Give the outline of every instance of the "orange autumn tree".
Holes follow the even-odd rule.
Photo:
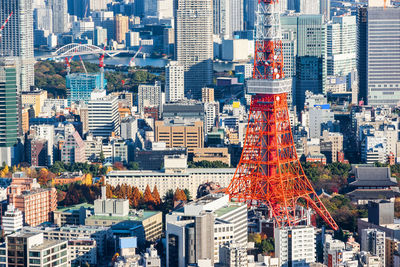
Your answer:
[[[183,190],[182,190],[178,188],[177,188],[175,192],[173,200],[176,201],[187,201],[186,195]]]
[[[138,207],[141,201],[142,196],[138,188],[137,187],[133,187],[132,192],[132,197],[130,199],[130,205],[133,207]]]
[[[153,197],[156,205],[162,204],[161,203],[161,199],[157,188],[155,184],[153,190],[152,195]]]
[[[144,203],[148,204],[152,204],[151,205],[156,203],[154,198],[151,192],[149,185],[147,185],[145,190],[143,198],[144,202]]]

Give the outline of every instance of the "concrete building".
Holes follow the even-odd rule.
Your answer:
[[[221,37],[229,39],[234,37],[234,32],[239,31],[243,31],[244,27],[244,0],[235,0],[231,1],[225,0],[213,0],[213,23],[214,27],[213,32],[216,35],[220,35]]]
[[[104,74],[100,73],[95,74],[77,73],[67,74],[66,80],[67,94],[69,106],[71,103],[83,101],[87,104],[91,97],[91,93],[96,89],[101,90],[105,89],[107,82],[104,78]]]
[[[230,166],[230,158],[231,158],[227,147],[217,148],[212,147],[208,147],[206,148],[194,148],[193,151],[193,161],[196,162],[207,161],[211,162],[218,161],[222,162]]]
[[[166,85],[165,86],[166,102],[175,102],[184,99],[184,69],[183,65],[181,65],[176,61],[171,61],[165,68]]]
[[[84,204],[79,204],[77,205],[64,208],[56,209],[58,210],[53,211],[53,220],[54,224],[60,227],[67,225],[84,225],[86,217],[92,215],[93,207],[93,206],[86,203],[82,203]]]
[[[281,265],[285,267],[304,266],[309,266],[310,263],[316,262],[316,244],[315,231],[314,227],[306,226],[294,226],[296,227],[275,228],[274,237],[275,235],[275,256],[280,259]]]
[[[21,211],[17,209],[16,209],[12,204],[8,205],[7,210],[2,217],[2,229],[5,235],[8,235],[18,231],[22,229],[23,225],[23,215]]]
[[[361,250],[363,251],[370,252],[373,256],[377,256],[380,260],[380,262],[379,266],[382,267],[386,266],[385,263],[385,232],[380,231],[376,229],[363,229],[361,232]]]
[[[28,146],[27,144],[28,150],[27,154],[28,158],[28,162],[29,162],[31,166],[35,167],[46,166],[52,164],[48,162],[48,143],[46,139],[35,138],[31,138],[29,139],[28,140]]]
[[[17,142],[20,121],[18,118],[18,97],[17,93],[19,90],[19,76],[17,72],[18,71],[17,67],[13,61],[8,62],[0,62],[0,95],[4,96],[0,100],[0,162],[5,163],[10,166],[19,163],[15,155],[14,146]]]
[[[138,121],[136,118],[132,117],[127,117],[129,118],[124,118],[121,122],[121,137],[126,140],[134,140],[136,139],[136,135],[138,131]]]
[[[107,45],[107,29],[104,28],[99,26],[96,26],[94,32],[94,37],[93,44],[97,46],[104,46],[106,43]]]
[[[49,125],[44,124],[40,125],[33,125],[30,127],[30,131],[37,137],[41,139],[43,139],[47,141],[47,148],[46,161],[49,165],[53,164],[54,160],[54,151],[53,153],[54,147],[53,149],[54,143],[54,136],[55,134],[53,125]],[[45,166],[43,165],[36,165],[39,166]]]
[[[125,35],[129,30],[129,17],[121,15],[122,14],[117,14],[115,17],[114,22],[115,20],[115,40],[119,43],[121,43],[125,41]]]
[[[208,103],[215,102],[214,93],[214,88],[210,88],[204,87],[206,88],[202,88],[202,102],[204,103]]]
[[[8,267],[27,266],[38,266],[42,267],[50,265],[55,265],[63,267],[68,267],[68,256],[67,241],[53,240],[45,240],[42,233],[15,233],[6,237],[6,244],[8,251]]]
[[[228,267],[238,266],[248,266],[248,261],[247,248],[241,245],[239,245],[235,243],[229,243],[220,247],[219,254],[219,258],[220,265]]]
[[[61,160],[65,163],[86,162],[85,153],[85,144],[84,142],[77,131],[76,131],[72,125],[71,126],[73,129],[66,134],[64,143],[62,144],[61,151]]]
[[[204,148],[204,126],[202,121],[189,121],[185,120],[175,119],[176,120],[164,121],[155,121],[155,142],[162,142],[166,143],[166,148],[173,148],[186,147],[189,153],[193,153],[193,148]]]
[[[192,202],[186,204],[181,211],[174,211],[166,216],[167,260],[167,266],[175,266],[182,267],[188,264],[194,264],[206,259],[210,260],[212,264],[219,262],[219,247],[227,243],[235,242],[245,247],[247,246],[247,209],[245,205],[238,203],[229,202],[229,196],[213,195],[209,195],[196,201]]]
[[[340,90],[327,87],[325,90],[333,96],[344,94],[351,96],[349,100],[353,103],[357,103],[358,93],[357,58],[356,60],[357,52],[357,31],[356,16],[335,16],[327,26],[327,76],[335,79],[337,85],[340,79],[343,79],[344,90]]]
[[[185,159],[172,157],[167,159],[164,164],[164,170],[160,171],[112,171],[107,174],[106,179],[106,183],[115,186],[125,184],[138,187],[138,189],[143,193],[148,184],[151,188],[157,186],[160,196],[164,196],[169,189],[184,188],[189,190],[191,196],[196,196],[198,187],[200,185],[207,182],[213,182],[217,183],[222,187],[228,186],[234,174],[235,170],[234,168],[219,169],[187,168],[187,164]]]
[[[393,7],[383,7],[383,1],[376,2],[380,4],[373,3],[368,7],[360,7],[358,13],[358,64],[360,88],[360,99],[363,99],[368,105],[377,106],[383,105],[396,106],[400,99],[400,78],[398,65],[400,64],[400,59],[399,55],[400,49],[397,41],[400,37],[400,31],[398,31],[400,23],[400,9]],[[385,18],[386,23],[382,24],[382,18]]]
[[[22,92],[21,97],[22,101],[22,105],[26,105],[33,106],[33,107],[35,111],[35,117],[38,117],[41,111],[41,107],[43,106],[45,101],[47,98],[47,91],[43,90],[36,90],[34,91],[30,91]]]
[[[282,32],[292,32],[296,37],[297,44],[296,47],[297,51],[296,56],[296,81],[295,101],[298,111],[302,110],[305,102],[305,93],[307,90],[314,93],[324,93],[327,73],[327,67],[326,60],[327,56],[326,41],[326,24],[322,15],[286,15],[281,17],[281,22]]]
[[[71,240],[68,240],[68,264],[71,266],[80,266],[84,264],[92,266],[96,266],[98,262],[97,261],[97,245],[95,239],[75,239]]]
[[[143,114],[145,107],[158,107],[161,112],[163,102],[162,98],[161,87],[161,83],[157,81],[156,81],[154,85],[139,85],[138,92],[138,112]]]
[[[34,85],[34,67],[35,61],[34,54],[33,31],[33,17],[32,0],[12,0],[8,1],[0,1],[0,21],[4,22],[13,11],[13,14],[2,32],[2,37],[0,41],[0,55],[3,57],[15,57],[17,61],[18,75],[19,73],[18,81],[19,89],[22,91],[29,91],[30,87]]]
[[[120,132],[120,118],[118,110],[118,98],[115,96],[110,95],[106,96],[103,96],[99,98],[94,97],[88,102],[89,126],[89,131],[95,136],[109,137],[114,136],[119,136]]]
[[[24,216],[24,223],[31,226],[36,226],[42,223],[51,221],[52,216],[52,212],[56,210],[57,206],[57,193],[55,188],[47,189],[42,189],[40,188],[29,190],[24,189],[23,186],[13,185],[8,188],[8,200],[11,205],[22,212]]]
[[[201,88],[212,83],[213,73],[212,61],[213,57],[213,39],[212,35],[213,31],[213,9],[212,0],[179,0],[175,3],[176,10],[174,11],[175,23],[175,58],[180,64],[184,66],[185,74],[185,95],[192,95],[196,98],[200,98],[201,94]],[[196,16],[187,16],[192,12],[196,13]]]
[[[68,2],[65,0],[50,0],[48,5],[51,7],[52,11],[52,17],[53,33],[57,34],[61,34],[68,31],[69,30],[68,26],[69,22],[68,7]]]

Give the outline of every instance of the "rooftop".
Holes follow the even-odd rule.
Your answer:
[[[349,184],[355,186],[382,186],[386,187],[391,186],[398,186],[396,179],[391,176],[390,167],[369,167],[359,166],[355,168],[354,173],[356,181]]]
[[[44,239],[42,244],[34,246],[31,247],[30,250],[42,250],[44,249],[53,247],[62,243],[66,243],[68,241],[64,240],[56,240]]]
[[[89,209],[94,207],[94,205],[87,203],[81,203],[76,205],[65,207],[58,207],[57,212],[72,212],[81,209],[79,208],[84,208]]]
[[[140,222],[158,214],[159,213],[161,213],[158,211],[143,211],[142,215],[138,215],[137,213],[131,213],[127,216],[108,216],[96,215],[88,217],[87,220],[103,220],[122,221],[128,221],[126,220],[134,221],[138,221]]]
[[[239,205],[235,205],[234,203],[230,203],[230,205],[219,209],[215,210],[215,212],[217,216],[218,217],[222,216],[235,210],[237,210],[235,209],[242,207]]]

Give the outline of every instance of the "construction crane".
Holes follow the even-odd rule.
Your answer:
[[[137,56],[140,52],[142,48],[142,45],[133,57],[132,57],[129,63],[129,67],[133,67],[135,66],[135,62],[134,61]]]
[[[103,48],[103,52],[100,56],[99,59],[99,64],[101,75],[101,88],[104,89],[104,60],[106,47],[107,39],[106,41]]]
[[[2,36],[2,32],[4,28],[13,14],[13,12],[11,12],[5,21],[2,25],[0,29],[0,40]]]

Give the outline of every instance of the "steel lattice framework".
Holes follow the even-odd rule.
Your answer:
[[[282,45],[280,27],[280,13],[278,4],[273,0],[258,0],[257,24],[256,29],[256,41],[254,65],[253,80],[249,81],[249,91],[253,85],[253,95],[250,109],[245,141],[240,161],[233,178],[227,190],[230,197],[252,205],[264,204],[268,206],[270,213],[279,227],[292,226],[297,224],[302,218],[299,214],[299,206],[314,209],[331,228],[335,229],[339,228],[315,192],[305,174],[299,161],[295,148],[291,129],[285,85],[283,67]]]

